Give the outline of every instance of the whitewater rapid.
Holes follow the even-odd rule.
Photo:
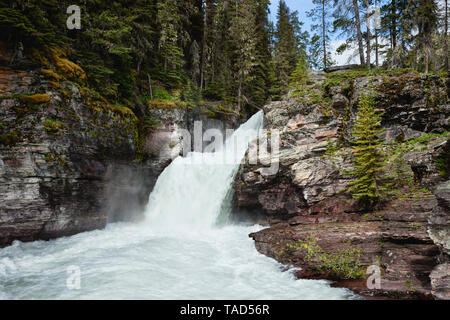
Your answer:
[[[222,150],[210,154],[191,153],[185,158],[179,157],[161,174],[149,199],[144,222],[135,224],[127,223],[110,224],[105,230],[89,232],[45,242],[39,241],[28,243],[15,242],[10,246],[0,250],[0,292],[0,299],[226,299],[350,299],[355,297],[348,289],[330,288],[328,281],[306,280],[296,280],[292,272],[273,260],[258,253],[247,234],[260,230],[260,226],[233,225],[228,222],[230,191],[233,178],[246,151],[248,141],[256,138],[257,130],[262,127],[263,115],[261,111],[239,128],[227,142]],[[79,281],[77,288],[69,285],[72,274],[70,270],[79,270]]]

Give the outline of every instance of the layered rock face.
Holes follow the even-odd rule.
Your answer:
[[[428,234],[437,246],[438,245],[442,253],[438,260],[439,264],[434,268],[430,276],[433,294],[436,298],[450,300],[450,226],[450,181],[447,181],[437,186],[435,190],[435,195],[439,204],[434,209],[429,220],[429,225]]]
[[[72,235],[80,232],[103,228],[109,222],[141,220],[151,191],[159,175],[170,162],[182,152],[183,129],[192,132],[194,121],[203,121],[203,130],[213,127],[223,131],[229,128],[235,128],[239,123],[239,115],[216,116],[212,118],[198,110],[189,110],[177,106],[152,110],[152,116],[160,122],[154,128],[143,130],[134,114],[127,107],[114,107],[104,104],[78,80],[56,74],[51,65],[44,68],[38,63],[32,61],[21,52],[15,52],[0,42],[0,247],[10,244],[13,240],[30,241]]]
[[[346,286],[366,296],[386,296],[396,298],[423,298],[442,297],[442,291],[448,292],[448,276],[441,275],[446,265],[434,269],[438,264],[448,262],[448,216],[446,184],[436,187],[448,178],[449,160],[447,146],[450,111],[445,80],[437,76],[421,76],[413,73],[394,76],[358,77],[330,84],[324,74],[316,73],[303,95],[265,106],[265,126],[270,131],[279,130],[281,143],[279,157],[272,154],[274,161],[279,161],[279,171],[273,175],[262,175],[263,165],[250,164],[247,157],[234,183],[236,210],[272,227],[251,235],[258,251],[286,264],[300,267],[299,276],[309,278],[324,278],[338,281],[338,285]],[[373,212],[366,212],[346,189],[353,178],[345,173],[352,168],[352,131],[360,95],[370,90],[375,94],[377,110],[384,112],[382,124],[385,130],[383,150],[388,158],[385,170],[392,180],[391,194]],[[365,270],[372,265],[380,269],[381,285],[373,289],[367,288]],[[347,267],[362,272],[358,277],[347,277],[340,272]],[[312,236],[319,254],[314,254],[308,241]],[[429,277],[433,270],[433,282]],[[436,188],[436,197],[431,193]]]
[[[47,102],[27,102],[8,94],[4,89],[0,93],[4,98],[0,101],[2,142],[0,148],[0,244],[7,244],[16,239],[27,241],[72,234],[82,231],[104,227],[108,219],[108,213],[101,208],[106,195],[104,191],[106,183],[103,179],[114,166],[135,159],[134,134],[133,125],[112,113],[96,112],[85,106],[79,89],[72,84],[67,84],[68,97],[64,97],[49,88],[46,92]],[[15,93],[27,93],[36,91],[46,83],[37,72],[29,71],[26,77],[32,80],[24,85],[15,81],[21,77],[21,71],[5,70],[0,77],[14,84],[6,86],[6,90],[14,86]]]

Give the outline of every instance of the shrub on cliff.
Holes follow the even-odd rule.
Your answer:
[[[380,199],[385,192],[385,182],[383,178],[383,172],[385,157],[381,149],[382,142],[379,136],[383,131],[381,128],[381,115],[375,111],[374,104],[375,106],[374,98],[369,94],[363,94],[360,99],[359,108],[356,121],[354,126],[353,135],[355,139],[353,151],[354,155],[353,160],[354,171],[348,172],[357,179],[350,184],[349,190],[352,194],[354,198],[359,199],[364,207],[368,209],[372,208]]]

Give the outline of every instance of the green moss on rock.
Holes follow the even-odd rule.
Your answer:
[[[353,248],[339,250],[335,252],[329,252],[322,249],[318,243],[314,235],[310,235],[304,240],[300,240],[286,244],[287,248],[299,251],[303,254],[305,260],[311,268],[317,271],[322,272],[328,276],[338,279],[360,279],[364,277],[365,273],[365,268],[360,264],[361,250]]]
[[[16,143],[20,141],[19,132],[17,131],[12,131],[8,133],[3,135],[0,135],[0,145],[9,146],[14,146]]]

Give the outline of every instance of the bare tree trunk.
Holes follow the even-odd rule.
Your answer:
[[[392,46],[394,50],[397,46],[397,36],[396,31],[397,27],[395,10],[396,6],[396,1],[394,0],[392,0],[391,5],[392,5],[391,10],[391,14],[393,18],[392,23],[392,29],[391,27],[392,33]]]
[[[202,60],[201,64],[200,85],[200,89],[203,90],[204,80],[204,76],[206,63],[207,45],[207,36],[208,32],[207,31],[209,26],[208,25],[209,12],[208,11],[208,0],[204,1],[203,0],[205,10],[204,25],[203,35],[202,48]]]
[[[448,0],[445,0],[445,22],[444,41],[445,59],[445,71],[448,72],[449,72],[449,59],[448,36]]]
[[[378,35],[378,31],[377,29],[378,25],[375,25],[375,43],[376,61],[376,66],[378,69],[379,65],[379,50]],[[375,0],[375,8],[379,8],[377,6],[377,0]]]
[[[375,30],[375,44],[376,48],[375,46],[376,58],[376,66],[378,69],[379,65],[379,49],[378,36],[378,32],[379,31]]]
[[[364,52],[363,41],[362,37],[363,38],[361,30],[361,24],[359,10],[358,0],[353,0],[353,4],[355,12],[355,16],[357,32],[358,45],[361,65],[365,64]]]
[[[149,91],[151,100],[153,100],[153,95],[151,81],[151,77],[149,73],[148,75],[148,79]]]
[[[322,36],[323,40],[323,59],[324,69],[327,69],[327,59],[326,40],[326,28],[325,9],[325,1],[327,0],[322,0],[322,22],[323,32]]]
[[[238,93],[238,110],[241,110],[241,102],[242,86],[242,81],[240,78],[239,82]]]
[[[367,66],[369,69],[370,71],[371,65],[371,41],[370,22],[370,14],[369,10],[370,10],[369,0],[366,0],[366,19],[367,33],[366,37],[367,51]]]

